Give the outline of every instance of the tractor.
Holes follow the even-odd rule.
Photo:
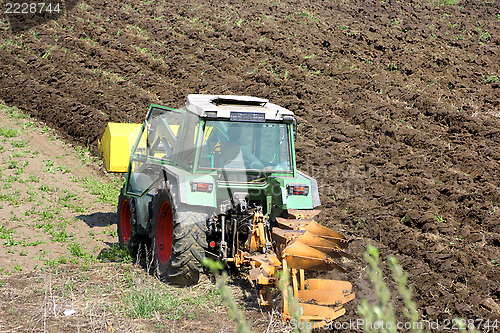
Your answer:
[[[144,243],[149,244],[158,274],[168,282],[179,285],[192,285],[197,283],[204,269],[203,258],[214,258],[230,268],[248,266],[250,278],[259,286],[259,303],[272,308],[273,300],[271,289],[277,286],[281,271],[291,272],[291,289],[303,310],[301,320],[314,322],[318,328],[346,313],[342,305],[354,298],[351,283],[343,281],[306,278],[304,270],[325,271],[335,269],[346,272],[334,259],[352,257],[347,251],[348,241],[340,234],[320,224],[317,220],[321,203],[316,180],[297,170],[294,143],[297,136],[297,121],[292,112],[265,99],[245,96],[190,94],[184,108],[173,108],[152,104],[142,125],[109,123],[99,145],[107,170],[111,172],[126,172],[126,179],[119,198],[117,213],[119,245],[133,249]],[[283,307],[284,320],[291,318],[285,301]],[[286,287],[282,299],[289,298]]]

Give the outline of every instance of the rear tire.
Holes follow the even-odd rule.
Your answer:
[[[203,271],[202,261],[205,257],[205,249],[207,248],[206,235],[206,220],[208,215],[206,213],[197,211],[194,207],[183,205],[181,208],[178,202],[175,189],[168,182],[159,187],[154,203],[153,216],[150,237],[152,241],[154,260],[159,275],[171,283],[179,285],[192,285],[198,282],[200,273]]]
[[[129,248],[132,252],[134,254],[141,242],[141,238],[137,232],[136,220],[135,211],[135,205],[134,198],[124,195],[124,189],[122,189],[119,198],[117,209],[117,230],[120,246],[123,248]]]

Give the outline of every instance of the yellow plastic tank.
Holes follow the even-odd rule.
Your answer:
[[[120,123],[108,123],[108,124],[101,140],[98,145],[99,152],[103,156],[105,167],[108,172],[127,172],[131,152],[133,148],[141,129],[142,124]]]

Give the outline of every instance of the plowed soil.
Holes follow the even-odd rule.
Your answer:
[[[357,320],[356,307],[361,298],[373,299],[372,287],[362,255],[368,242],[380,248],[384,272],[390,274],[384,259],[393,253],[408,273],[422,320],[437,321],[459,318],[500,320],[500,78],[500,1],[417,0],[387,1],[318,0],[236,1],[179,1],[175,3],[133,0],[114,1],[92,0],[78,3],[62,3],[65,14],[3,15],[0,27],[0,97],[8,106],[18,106],[55,129],[69,140],[94,149],[108,122],[141,122],[150,103],[181,107],[188,93],[237,94],[260,96],[292,110],[299,118],[297,149],[299,168],[318,179],[325,223],[340,230],[352,240],[351,250],[359,259],[345,263],[349,273],[341,278],[352,281],[358,299],[349,303],[343,321]],[[395,296],[396,285],[389,283],[396,309],[403,307],[401,299]]]

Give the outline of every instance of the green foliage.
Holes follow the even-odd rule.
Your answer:
[[[410,320],[411,323],[418,323],[419,319],[419,315],[417,311],[416,304],[412,300],[412,286],[407,287],[408,277],[408,273],[404,272],[400,264],[399,266],[398,260],[394,256],[390,256],[388,260],[392,273],[393,278],[398,286],[398,290],[402,297],[404,302],[405,308],[403,308],[403,315]],[[421,332],[424,330],[418,326],[411,325],[413,326],[412,332]]]
[[[6,127],[2,126],[1,128],[0,126],[0,136],[3,136],[7,138],[11,138],[19,136],[20,132],[20,131],[13,128]]]
[[[29,117],[29,115],[23,111],[14,106],[15,107],[9,107],[3,106],[0,108],[4,110],[3,112],[11,119],[28,119]]]
[[[442,215],[439,215],[437,214],[435,215],[438,223],[445,223],[446,221]]]
[[[156,281],[152,283],[138,283],[134,273],[131,270],[131,266],[126,266],[127,270],[123,276],[123,285],[127,290],[120,289],[121,294],[119,299],[122,306],[121,308],[127,317],[134,318],[153,318],[159,315],[170,320],[177,320],[184,316],[190,319],[194,319],[197,313],[203,312],[203,309],[209,309],[215,306],[220,306],[220,299],[214,288],[203,288],[203,293],[198,290],[193,292],[191,288],[178,288]]]
[[[459,0],[439,0],[439,3],[442,5],[451,6],[459,3],[461,1]]]
[[[14,148],[23,148],[27,146],[27,145],[24,139],[18,141],[14,141],[11,143]]]
[[[117,205],[118,198],[120,190],[122,186],[122,180],[117,180],[104,182],[99,180],[90,178],[86,176],[79,179],[73,178],[73,181],[78,182],[85,188],[93,195],[97,195],[97,202],[107,203],[113,205]]]
[[[364,254],[364,258],[369,264],[367,271],[374,285],[374,292],[378,299],[374,304],[369,304],[367,300],[363,299],[358,307],[358,312],[364,319],[366,323],[375,323],[381,320],[385,323],[392,322],[392,329],[386,329],[387,326],[380,330],[372,329],[366,324],[363,328],[364,332],[396,332],[395,317],[394,307],[390,301],[391,294],[385,283],[382,271],[379,267],[379,253],[378,249],[370,244],[367,245],[367,250]]]
[[[486,40],[490,38],[491,36],[491,34],[490,33],[486,31],[483,31],[479,28],[474,29],[477,31],[479,35],[478,38],[480,40]]]
[[[408,277],[408,273],[405,273],[395,257],[391,255],[388,259],[388,263],[392,273],[392,276],[397,285],[399,293],[402,297],[404,305],[401,312],[408,321],[403,323],[401,322],[396,323],[395,311],[390,299],[391,294],[384,281],[383,271],[379,267],[379,249],[368,243],[366,252],[364,254],[364,258],[369,264],[367,271],[374,285],[374,291],[377,299],[374,303],[370,304],[364,298],[358,307],[358,312],[363,318],[364,325],[362,331],[367,332],[395,333],[402,330],[401,325],[402,323],[405,332],[418,333],[423,332],[426,327],[423,321],[419,321],[419,315],[416,305],[412,300],[412,286],[407,287]],[[467,325],[467,320],[456,318],[452,320],[453,327],[457,327],[464,332],[476,332],[473,326]]]
[[[494,75],[490,76],[484,79],[485,84],[489,84],[499,82],[500,80],[500,78],[497,76],[492,76]]]
[[[44,184],[43,184],[38,187],[39,190],[46,193],[50,193],[51,192],[55,190],[53,189],[48,186]]]
[[[390,65],[389,63],[388,70],[389,71],[397,71],[398,69],[397,65],[392,63]]]
[[[287,287],[288,303],[288,310],[290,314],[293,331],[295,333],[311,333],[311,328],[307,325],[297,325],[300,321],[301,314],[303,310],[299,305],[298,301],[294,295],[292,286],[290,284],[290,274],[289,270],[285,270],[287,271],[283,272],[279,281],[278,286],[282,293],[284,293]],[[299,326],[301,327],[299,332]]]
[[[101,262],[117,262],[132,263],[133,259],[132,254],[129,248],[123,248],[118,244],[113,244],[110,248],[104,249],[99,258]]]
[[[202,263],[216,276],[218,276],[217,283],[217,287],[223,301],[229,309],[228,313],[230,318],[232,319],[236,326],[236,332],[249,333],[251,332],[250,324],[245,320],[244,314],[238,306],[230,290],[227,286],[227,272],[222,271],[224,267],[220,261],[215,261],[206,257]],[[292,327],[294,333],[311,333],[311,328],[307,325],[297,325],[300,321],[302,310],[297,300],[293,294],[293,290],[290,281],[289,270],[280,274],[279,286],[278,286],[282,293],[288,288],[288,307],[291,318]]]
[[[15,193],[11,192],[12,193],[4,194],[0,194],[0,201],[5,201],[9,202],[12,206],[17,207],[22,203],[22,199],[19,195],[19,193]]]
[[[90,262],[94,261],[94,256],[93,258],[92,254],[86,252],[81,245],[75,242],[69,245],[69,252],[75,257],[84,259],[87,262],[91,261]]]
[[[163,293],[159,290],[156,290],[151,288],[151,289],[138,290],[123,295],[130,305],[126,310],[130,317],[143,318],[150,318],[154,317],[156,313],[171,313],[171,319],[179,319],[181,315],[182,311],[183,300],[172,296],[171,294]]]
[[[80,159],[81,163],[84,164],[88,163],[89,162],[94,162],[96,159],[96,157],[92,156],[90,149],[88,147],[82,148],[78,146],[75,149],[75,153],[77,158]]]
[[[71,235],[66,232],[67,231],[62,228],[58,230],[54,230],[51,232],[52,238],[52,242],[66,242],[75,237],[73,236],[75,235]]]
[[[217,287],[220,293],[221,297],[223,301],[228,307],[228,313],[230,318],[232,319],[236,326],[236,332],[251,333],[251,326],[246,320],[243,313],[238,306],[230,290],[227,286],[227,273],[223,272],[219,277],[217,281]],[[224,267],[220,261],[215,261],[211,259],[205,258],[203,261],[203,265],[210,269],[213,274],[217,276]]]

